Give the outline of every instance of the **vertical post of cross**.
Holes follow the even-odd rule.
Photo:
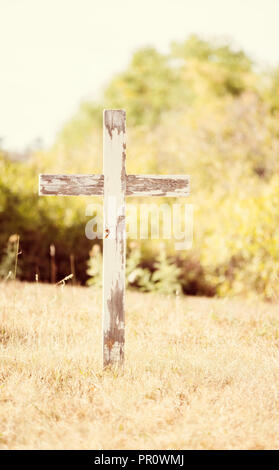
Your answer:
[[[103,141],[104,192],[103,249],[103,363],[104,367],[123,364],[124,357],[125,325],[124,310],[125,278],[126,241],[125,222],[125,204],[126,182],[126,114],[124,110],[104,110]]]

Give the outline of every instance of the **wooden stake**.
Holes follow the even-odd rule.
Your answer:
[[[124,357],[124,335],[125,329],[124,320],[125,270],[125,209],[126,175],[125,165],[126,157],[126,115],[124,110],[104,110],[103,143],[104,189],[104,224],[103,247],[103,366],[123,363]]]
[[[56,270],[57,272],[55,257],[55,246],[56,245],[52,244],[50,246],[50,254],[51,272],[51,283],[56,283]]]
[[[72,252],[70,255],[70,262],[71,272],[73,275],[73,284],[75,284],[76,275],[75,272],[75,256]]]

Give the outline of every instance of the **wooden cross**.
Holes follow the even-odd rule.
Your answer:
[[[104,110],[103,131],[103,175],[66,175],[40,174],[39,179],[39,195],[61,195],[65,196],[92,195],[104,197],[103,214],[103,346],[103,366],[123,364],[124,356],[125,327],[124,308],[125,280],[126,237],[125,218],[125,196],[168,196],[173,197],[189,195],[189,177],[177,175],[173,176],[139,175],[126,175],[125,163],[126,159],[126,114],[124,110]],[[114,210],[109,209],[113,201]]]

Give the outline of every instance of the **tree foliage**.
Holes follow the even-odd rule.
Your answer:
[[[46,151],[36,151],[30,160],[24,163],[11,162],[4,155],[0,156],[0,249],[4,261],[4,251],[11,233],[19,233],[23,248],[20,264],[22,278],[33,279],[36,271],[40,272],[41,279],[49,280],[49,244],[55,243],[60,277],[69,274],[69,255],[75,254],[77,278],[84,283],[88,276],[98,283],[101,276],[95,261],[86,262],[92,243],[84,237],[85,208],[88,198],[37,198],[37,174],[41,172],[86,173],[102,173],[102,108],[119,108],[127,109],[128,138],[127,173],[191,174],[191,196],[188,201],[195,206],[195,236],[193,248],[186,252],[175,252],[171,243],[167,243],[164,258],[158,260],[158,241],[147,241],[128,253],[127,268],[127,283],[132,287],[148,291],[157,287],[166,292],[182,289],[184,293],[213,295],[246,294],[257,293],[269,299],[277,295],[279,266],[278,252],[278,228],[279,198],[278,194],[279,146],[279,69],[272,71],[260,70],[244,52],[223,41],[208,41],[193,35],[187,41],[172,44],[169,53],[164,54],[151,47],[140,49],[133,56],[126,69],[111,80],[98,103],[82,103],[79,110],[60,132],[53,147]]]

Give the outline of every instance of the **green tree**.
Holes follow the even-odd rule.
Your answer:
[[[134,55],[131,62],[125,71],[114,78],[105,91],[105,102],[108,107],[118,107],[126,109],[130,125],[139,125],[151,126],[157,123],[161,114],[173,106],[174,96],[176,94],[179,77],[176,72],[170,66],[168,62],[168,57],[158,52],[152,47],[139,50]]]

